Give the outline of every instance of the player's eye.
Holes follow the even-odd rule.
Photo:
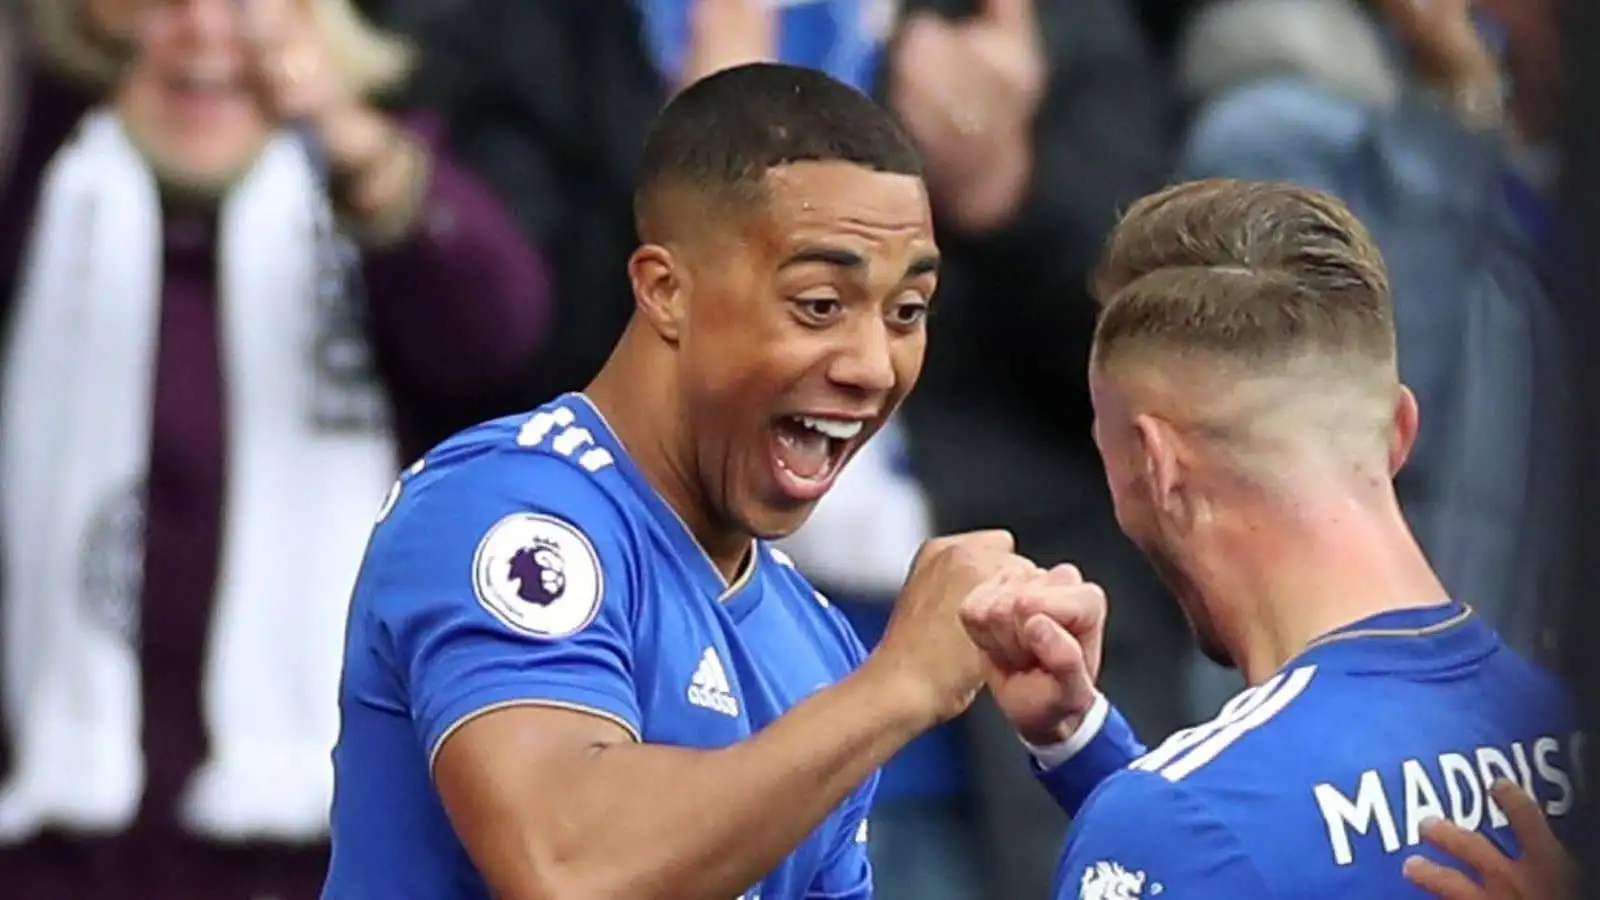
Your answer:
[[[929,305],[926,300],[918,297],[914,299],[904,299],[894,304],[889,311],[889,318],[892,325],[902,328],[909,328],[914,327],[924,321],[929,311]]]
[[[834,320],[843,310],[841,299],[833,296],[798,297],[793,302],[801,317],[809,325],[824,325]]]

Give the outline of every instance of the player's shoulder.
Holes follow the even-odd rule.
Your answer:
[[[1153,772],[1125,769],[1105,778],[1076,815],[1057,868],[1057,900],[1152,897],[1165,893],[1168,885],[1198,896],[1262,896],[1266,891],[1260,868],[1229,819],[1219,813],[1217,801],[1183,783],[1170,781]]]
[[[413,509],[430,508],[458,515],[463,507],[502,506],[509,512],[523,506],[530,512],[603,524],[620,517],[614,471],[620,449],[611,446],[593,410],[578,395],[566,395],[539,408],[487,421],[464,430],[442,442],[409,467],[395,484],[379,520],[404,518]]]
[[[1253,779],[1260,779],[1262,760],[1270,761],[1272,770],[1282,770],[1284,760],[1303,759],[1329,745],[1325,738],[1327,722],[1339,721],[1338,708],[1349,694],[1339,688],[1340,673],[1322,671],[1314,663],[1289,667],[1262,684],[1245,690],[1227,702],[1213,719],[1179,731],[1129,766],[1133,771],[1152,774],[1170,783],[1185,783],[1193,791],[1202,791],[1214,785],[1234,787],[1241,772],[1254,772]]]
[[[447,439],[403,472],[384,503],[366,553],[356,591],[356,605],[383,618],[471,609],[474,601],[508,624],[540,637],[553,637],[594,614],[601,598],[634,584],[640,542],[637,528],[618,492],[599,482],[615,459],[598,439],[561,438],[563,428],[583,427],[579,403],[558,401],[535,410],[482,423]]]
[[[867,651],[847,617],[827,596],[811,584],[788,554],[767,542],[761,542],[758,549],[769,561],[770,576],[778,582],[781,601],[789,605],[794,615],[811,626],[815,642],[839,655],[841,671],[853,669],[865,659]]]

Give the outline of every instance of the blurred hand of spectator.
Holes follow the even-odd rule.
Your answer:
[[[355,71],[350,60],[341,60],[328,44],[326,24],[316,19],[336,14],[324,8],[308,14],[307,7],[295,0],[248,0],[243,25],[249,69],[265,109],[281,123],[302,123],[314,131],[332,176],[333,199],[347,217],[386,240],[396,238],[414,219],[427,166],[426,153],[388,119],[368,104],[369,76],[390,83],[405,70],[407,57],[398,45],[374,43],[364,49],[370,52],[371,71]]]
[[[1382,0],[1381,6],[1392,27],[1412,53],[1419,74],[1440,87],[1453,87],[1481,78],[1494,78],[1497,68],[1492,54],[1480,37],[1471,18],[1471,0]]]
[[[976,16],[956,22],[926,11],[909,16],[891,64],[889,98],[924,152],[930,191],[942,214],[958,228],[971,233],[986,232],[1008,221],[1022,200],[1032,176],[1032,124],[1046,85],[1047,67],[1032,0],[983,0]]]
[[[770,0],[691,0],[690,19],[690,42],[678,83],[679,89],[720,70],[752,62],[771,61],[777,59],[778,5]]]
[[[1417,75],[1424,83],[1441,92],[1467,125],[1498,126],[1503,107],[1502,82],[1498,61],[1473,21],[1471,0],[1382,0],[1381,6],[1393,29],[1410,51]]]

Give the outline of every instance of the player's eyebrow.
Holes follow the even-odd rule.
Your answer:
[[[930,274],[937,274],[940,268],[941,260],[938,254],[934,253],[918,257],[909,264],[905,276],[906,280]]]
[[[810,246],[798,249],[781,264],[780,268],[811,263],[819,263],[845,269],[856,270],[864,268],[867,264],[865,257],[858,253],[844,248],[820,246]],[[940,258],[936,252],[915,258],[908,266],[904,276],[906,280],[939,272]]]
[[[819,263],[846,269],[858,269],[866,267],[866,258],[860,254],[844,248],[820,246],[809,246],[798,249],[781,264],[780,268],[787,268],[798,265],[814,263]]]

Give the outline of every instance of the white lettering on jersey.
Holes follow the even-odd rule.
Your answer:
[[[559,406],[534,413],[520,429],[517,439],[519,445],[525,447],[543,446],[548,439],[550,448],[562,456],[570,458],[581,450],[576,462],[587,471],[593,473],[613,464],[615,460],[611,453],[603,447],[596,446],[593,434],[588,429],[576,425],[576,415],[566,406]]]
[[[1335,861],[1340,865],[1349,865],[1353,859],[1350,831],[1365,835],[1376,822],[1386,853],[1392,853],[1399,849],[1400,843],[1395,821],[1379,775],[1375,770],[1369,770],[1361,776],[1355,800],[1351,800],[1327,783],[1315,785],[1313,791],[1327,827]]]
[[[591,541],[575,526],[555,517],[531,513],[515,513],[498,520],[481,539],[473,560],[473,585],[480,605],[508,628],[533,638],[562,639],[582,630],[594,620],[600,608],[605,586],[600,561]]]
[[[733,717],[739,716],[739,706],[721,661],[714,647],[707,647],[691,678],[691,682],[687,690],[687,699],[692,705]]]
[[[1144,894],[1146,875],[1143,871],[1129,871],[1115,861],[1100,861],[1085,869],[1080,879],[1079,900],[1139,900]],[[1152,894],[1159,893],[1158,886],[1152,886]]]
[[[1391,796],[1392,770],[1368,769],[1359,775],[1353,794],[1330,783],[1316,784],[1311,791],[1325,824],[1332,856],[1337,865],[1351,865],[1355,859],[1354,836],[1376,832],[1384,853],[1391,854],[1421,843],[1420,824],[1430,818],[1444,818],[1467,830],[1505,827],[1509,821],[1490,795],[1488,787],[1498,780],[1514,781],[1532,796],[1541,800],[1546,815],[1555,818],[1570,813],[1578,796],[1571,774],[1583,736],[1576,733],[1569,738],[1565,756],[1561,740],[1551,736],[1540,737],[1529,744],[1517,741],[1504,748],[1487,746],[1438,754],[1433,767],[1416,758],[1402,760],[1399,767],[1399,793]]]

